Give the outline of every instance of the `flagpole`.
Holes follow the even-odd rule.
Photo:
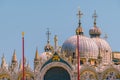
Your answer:
[[[82,35],[83,33],[83,31],[80,31],[83,29],[80,29],[81,25],[81,23],[80,19],[83,14],[82,14],[80,10],[78,10],[78,15],[77,13],[79,20],[79,24],[78,22],[79,25],[76,32],[77,36],[77,46],[78,52],[77,50],[78,56],[77,55],[78,68],[78,74],[77,79],[80,80],[80,59],[79,46],[79,35]]]
[[[21,80],[24,80],[24,75],[25,77],[24,72],[24,32],[22,32],[22,58],[23,70],[23,79]]]
[[[78,56],[77,57],[78,67],[78,71],[77,69],[78,73],[77,79],[80,80],[80,70],[79,72],[80,68],[79,69],[80,65],[80,60],[79,47],[79,35],[77,35],[77,50]]]

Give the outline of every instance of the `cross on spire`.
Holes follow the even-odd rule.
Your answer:
[[[78,13],[77,15],[79,19],[79,27],[81,25],[81,21],[80,20],[83,14],[80,10],[79,8]]]
[[[96,25],[96,18],[98,17],[96,13],[96,11],[95,9],[93,16],[92,16],[94,19],[94,25]]]
[[[49,39],[51,34],[49,30],[49,28],[47,28],[47,33],[46,31],[47,39],[47,43],[51,42],[50,41],[50,39]]]

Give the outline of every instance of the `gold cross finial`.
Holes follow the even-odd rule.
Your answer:
[[[77,15],[79,19],[82,17],[83,13],[82,14],[79,7],[78,12],[78,14]]]
[[[47,28],[47,33],[46,34],[48,39],[47,42],[48,43],[51,41],[49,39],[51,34],[49,30],[49,28]]]
[[[92,16],[94,19],[94,25],[96,25],[96,18],[98,17],[96,13],[96,11],[95,9],[93,16]]]
[[[78,14],[77,15],[79,19],[79,27],[81,24],[80,20],[83,14],[80,10],[80,7],[78,10]]]

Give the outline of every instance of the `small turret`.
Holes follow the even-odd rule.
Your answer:
[[[36,49],[36,51],[34,61],[35,61],[39,60],[39,56],[38,49]]]
[[[6,69],[7,67],[6,61],[3,53],[2,60],[1,67],[2,69]]]
[[[36,49],[36,51],[34,61],[34,68],[35,70],[38,65],[40,60],[40,59],[38,51],[38,49]]]
[[[19,65],[19,70],[22,70],[22,64],[21,59]]]
[[[27,66],[27,68],[30,69],[30,65],[28,61]]]
[[[13,68],[17,67],[18,65],[16,54],[16,53],[15,49],[12,57],[12,59],[11,64]]]

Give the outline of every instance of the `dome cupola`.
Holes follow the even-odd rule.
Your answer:
[[[97,27],[96,23],[96,19],[97,17],[96,10],[93,15],[94,20],[94,24],[93,28],[89,30],[89,35],[90,33],[91,38],[94,37],[100,37],[101,33],[101,30]]]
[[[96,10],[93,16],[94,20],[94,27],[91,29],[90,29],[89,33],[91,37],[91,39],[95,42],[98,47],[100,54],[101,58],[102,56],[102,61],[104,64],[108,63],[106,64],[110,63],[110,62],[112,58],[111,59],[112,53],[111,55],[112,51],[111,48],[107,41],[104,39],[100,38],[101,32],[101,31],[96,25],[96,17],[97,19]]]
[[[91,39],[83,35],[83,28],[82,30],[80,19],[82,14],[79,10],[79,13],[77,14],[79,18],[79,24],[77,29],[76,30],[76,35],[73,36],[69,38],[63,43],[62,47],[61,51],[62,49],[62,52],[67,56],[65,57],[70,57],[70,56],[74,58],[77,58],[74,56],[77,56],[77,51],[76,53],[77,47],[77,36],[79,36],[79,47],[80,57],[83,58],[88,58],[97,59],[98,55],[98,48],[95,42]]]

